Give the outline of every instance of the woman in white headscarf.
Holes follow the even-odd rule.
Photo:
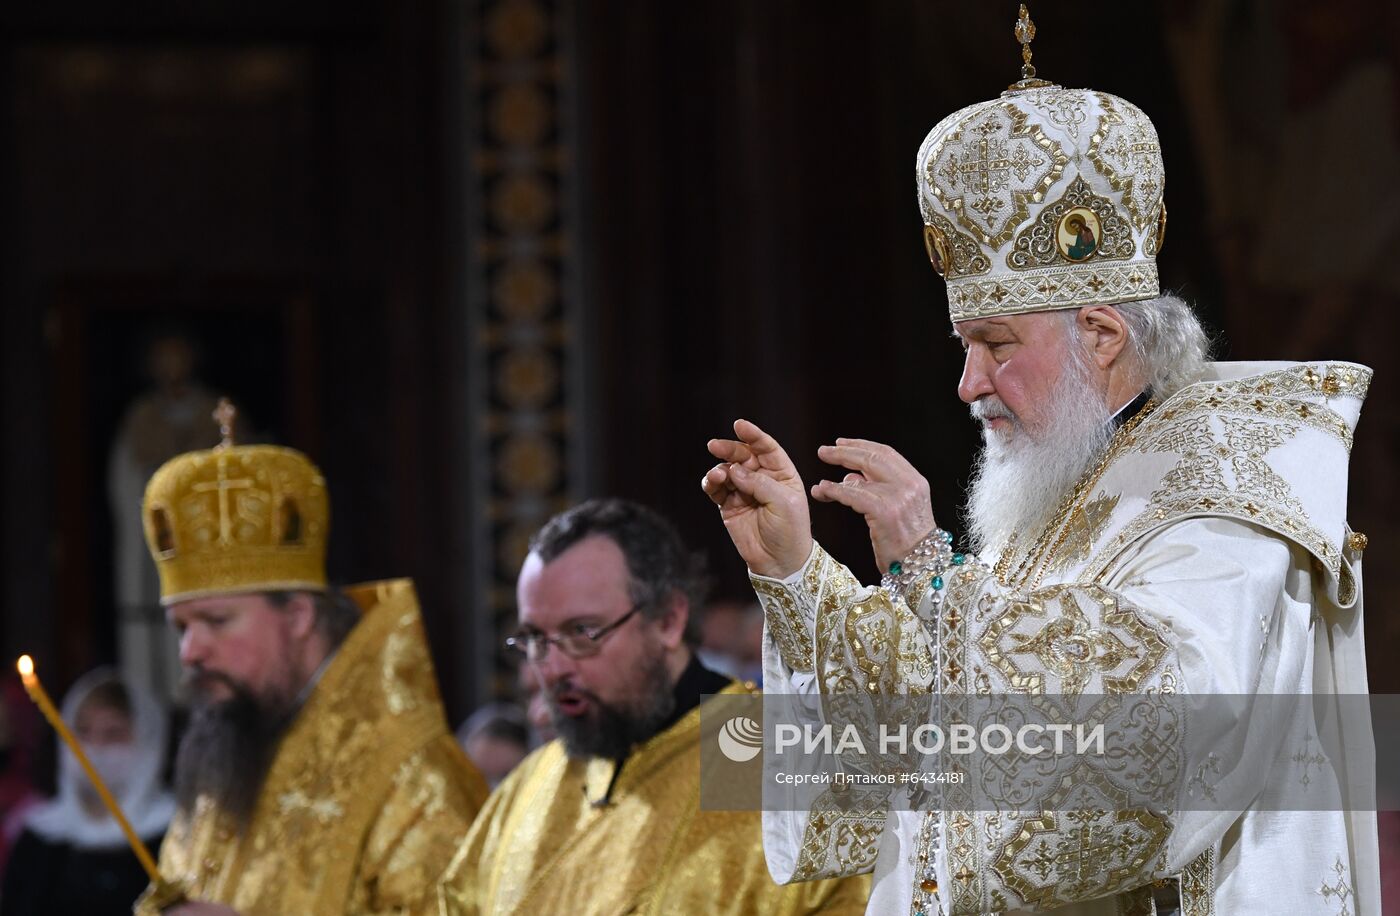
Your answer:
[[[0,916],[47,916],[127,914],[148,881],[116,821],[109,816],[71,751],[60,744],[58,791],[54,799],[34,809],[27,818],[25,830],[13,851],[0,894]],[[101,668],[88,673],[73,685],[62,704],[65,718],[137,832],[152,850],[158,847],[174,811],[174,799],[161,782],[166,746],[167,724],[164,710],[149,693],[126,682],[113,669]]]

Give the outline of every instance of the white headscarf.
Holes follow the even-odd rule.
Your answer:
[[[67,693],[62,706],[63,718],[73,729],[78,711],[94,689],[113,680],[122,684],[130,702],[133,740],[131,746],[84,748],[139,836],[146,840],[164,834],[175,809],[174,797],[160,784],[166,748],[167,726],[165,711],[149,692],[131,683],[112,668],[98,668],[81,677]],[[66,843],[82,848],[116,848],[126,846],[125,838],[117,822],[104,812],[95,819],[83,805],[80,791],[87,786],[87,778],[72,751],[65,745],[60,745],[58,793],[54,799],[34,809],[26,819],[26,826],[49,842]]]

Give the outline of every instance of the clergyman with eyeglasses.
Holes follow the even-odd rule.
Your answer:
[[[760,812],[699,810],[701,703],[707,695],[740,693],[753,689],[708,670],[697,659],[698,626],[692,611],[702,598],[706,579],[703,558],[688,551],[672,524],[640,504],[609,499],[588,501],[554,517],[533,538],[517,584],[520,629],[507,642],[538,675],[558,736],[524,760],[494,792],[459,850],[441,890],[442,914],[593,913],[861,913],[869,893],[868,878],[843,879],[780,887],[771,879],[762,853]]]

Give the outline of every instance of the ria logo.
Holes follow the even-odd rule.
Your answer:
[[[723,754],[733,762],[742,763],[750,761],[762,751],[763,739],[761,727],[753,719],[742,716],[736,716],[727,721],[718,734],[718,743]]]

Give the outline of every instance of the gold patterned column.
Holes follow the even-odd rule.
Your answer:
[[[468,224],[470,271],[470,489],[474,638],[471,643],[478,698],[514,692],[501,642],[515,626],[514,582],[530,536],[548,516],[574,502],[580,487],[580,451],[575,444],[582,376],[576,342],[578,298],[571,287],[573,247],[569,230],[573,138],[569,119],[560,114],[570,106],[569,3],[556,0],[477,0],[468,23],[472,108],[476,115],[469,141],[471,160]]]

